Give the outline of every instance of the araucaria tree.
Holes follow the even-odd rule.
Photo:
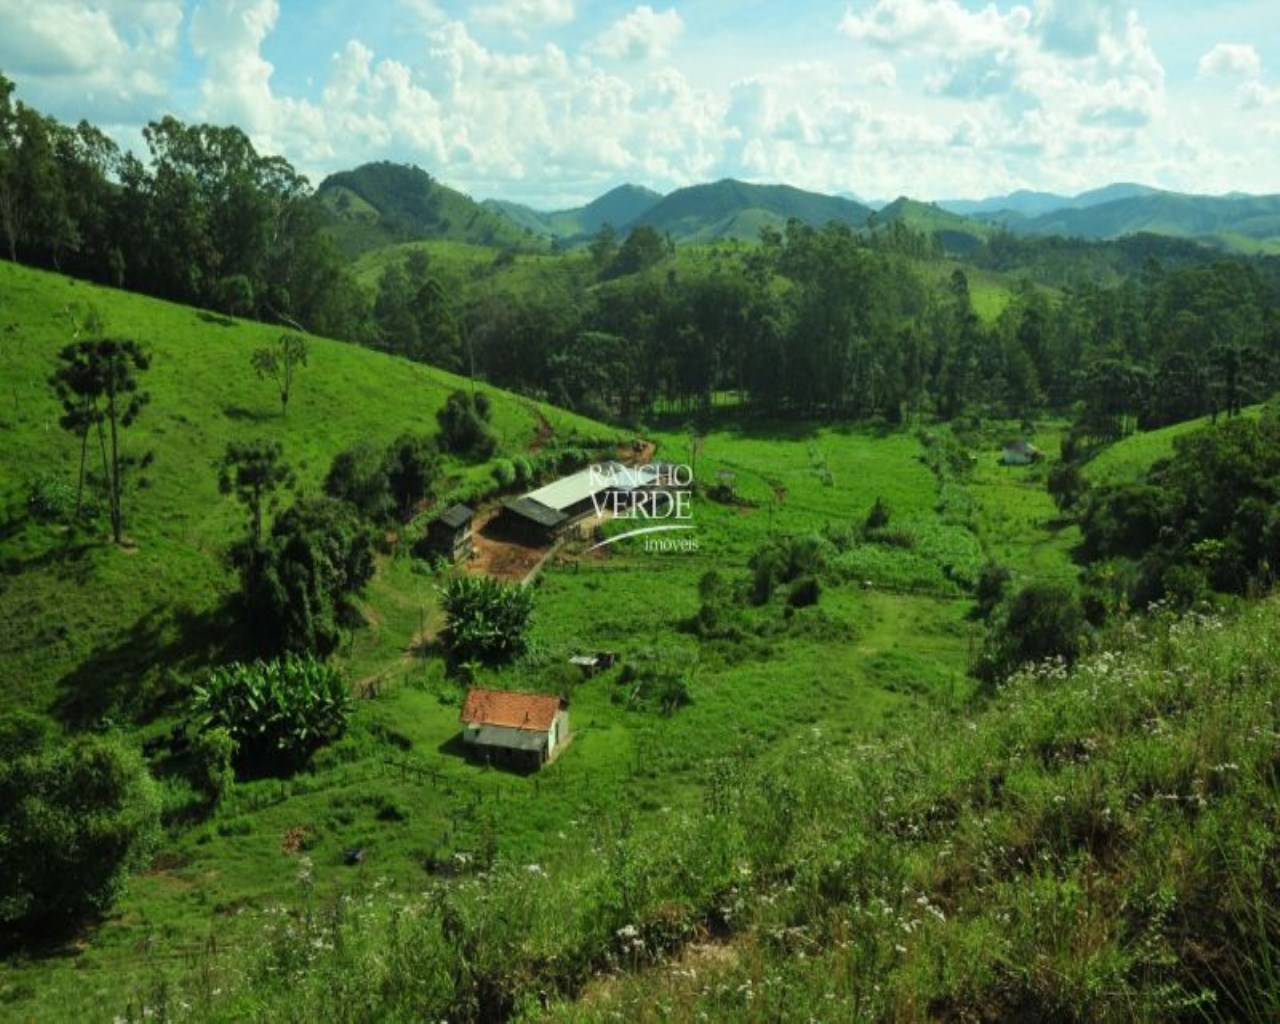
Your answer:
[[[149,395],[139,389],[138,375],[150,366],[150,358],[135,340],[100,338],[80,341],[64,347],[58,354],[62,364],[49,380],[65,410],[59,423],[67,430],[79,436],[81,441],[80,487],[77,497],[78,513],[83,485],[89,432],[97,432],[113,538],[118,545],[123,539],[122,497],[124,472],[133,463],[122,454],[120,431],[132,425],[149,399]]]
[[[305,337],[292,333],[285,333],[280,336],[274,346],[254,350],[251,358],[253,367],[261,379],[271,379],[278,386],[283,415],[287,414],[287,408],[297,370],[307,365],[308,346]]]
[[[263,512],[279,488],[292,486],[295,477],[290,466],[282,460],[282,448],[279,442],[262,439],[247,442],[233,442],[229,444],[219,466],[219,486],[223,494],[234,494],[248,509],[250,516],[250,542],[253,553],[258,552],[262,544]]]

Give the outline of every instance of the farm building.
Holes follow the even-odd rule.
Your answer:
[[[454,562],[469,556],[473,548],[472,535],[473,510],[464,504],[454,504],[428,523],[426,536],[427,548],[434,554]]]
[[[463,740],[478,757],[526,770],[535,770],[555,757],[569,739],[568,705],[566,699],[553,695],[524,693],[475,687],[468,691],[460,716],[463,727]]]
[[[632,491],[637,483],[637,473],[619,463],[612,462],[591,466],[518,497],[503,499],[503,525],[529,542],[541,545],[554,540],[573,524],[595,513],[613,491]]]
[[[1001,462],[1005,465],[1027,465],[1040,460],[1043,456],[1041,451],[1027,441],[1019,439],[1004,444]]]

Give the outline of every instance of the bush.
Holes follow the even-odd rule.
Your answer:
[[[192,710],[202,721],[202,732],[225,730],[235,746],[237,763],[253,771],[290,771],[302,765],[314,750],[338,737],[344,731],[349,707],[349,696],[337,670],[310,657],[287,656],[282,659],[233,664],[214,670],[205,684],[194,687]],[[209,754],[215,757],[225,748],[224,740],[209,740]]]
[[[987,682],[992,683],[1025,664],[1060,657],[1070,665],[1080,654],[1084,617],[1076,592],[1066,587],[1054,584],[1034,583],[1022,589],[1011,601],[1004,619],[990,635],[977,673]]]
[[[808,607],[818,603],[821,592],[821,587],[818,580],[812,576],[805,576],[795,581],[791,586],[787,599],[787,605],[792,608]]]
[[[988,562],[981,568],[974,590],[975,603],[974,617],[984,620],[989,619],[995,609],[1003,599],[1008,585],[1011,579],[1011,573],[1007,568],[995,562]]]
[[[334,458],[324,484],[325,493],[352,506],[364,516],[374,522],[382,522],[390,518],[395,509],[388,472],[388,454],[371,442],[362,441],[341,452]]]
[[[52,471],[43,471],[29,485],[26,507],[32,518],[42,522],[68,522],[74,517],[76,505],[76,487]],[[97,499],[86,492],[83,497],[82,514],[90,519],[101,511]]]
[[[23,752],[0,763],[0,924],[30,936],[64,933],[90,915],[107,911],[123,889],[129,872],[145,865],[158,834],[160,807],[159,793],[139,754],[112,738],[94,736],[53,743],[25,724],[11,722],[0,728],[11,751]]]
[[[526,633],[533,606],[531,591],[517,585],[508,585],[487,576],[458,576],[450,580],[442,590],[442,602],[447,618],[446,641],[455,660],[462,662],[477,659],[491,664],[509,661],[523,653],[527,647]]]
[[[437,414],[439,429],[439,446],[442,451],[477,461],[482,461],[492,456],[497,447],[497,439],[489,423],[491,408],[488,398],[482,392],[474,395],[462,390],[455,390]]]
[[[495,482],[502,488],[506,488],[515,483],[517,476],[514,466],[511,460],[503,458],[495,461],[491,471]]]
[[[882,497],[877,497],[873,505],[864,520],[862,527],[864,536],[868,536],[876,531],[882,530],[889,524],[891,513],[889,505]]]
[[[234,785],[235,777],[232,766],[239,746],[230,731],[222,725],[200,732],[191,743],[189,750],[192,782],[211,804],[216,805],[228,794]]]

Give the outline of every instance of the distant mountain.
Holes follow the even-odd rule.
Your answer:
[[[903,196],[882,207],[871,216],[867,226],[875,229],[897,221],[916,231],[936,234],[947,252],[957,255],[965,255],[983,242],[994,231],[991,227],[981,222],[944,209],[939,204],[921,202]]]
[[[418,167],[379,161],[328,176],[317,189],[317,197],[331,215],[330,232],[341,251],[353,258],[361,253],[390,244],[423,239],[447,239],[501,247],[530,248],[541,246],[534,231],[438,182]]]
[[[1257,243],[1280,238],[1280,195],[1224,198],[1153,191],[1078,209],[1064,209],[1009,225],[1010,230],[1019,233],[1101,239],[1109,239],[1141,232],[1209,241],[1234,249],[1247,248],[1250,241]]]
[[[578,238],[593,235],[606,223],[619,227],[635,222],[663,198],[661,194],[640,186],[625,184],[615,188],[582,207],[547,213],[541,212],[524,205],[500,200],[486,200],[482,205],[502,214],[521,226],[539,234],[554,238]]]
[[[783,228],[791,217],[816,227],[834,221],[856,227],[862,227],[873,213],[869,207],[851,200],[806,191],[786,185],[757,185],[726,178],[716,183],[692,186],[671,193],[626,227],[644,224],[672,237],[675,241],[706,242],[726,238],[756,239],[763,227]]]
[[[1131,183],[1115,183],[1071,197],[1050,192],[1019,190],[1009,194],[976,200],[961,199],[939,200],[936,205],[947,211],[965,216],[1010,213],[1027,218],[1033,218],[1064,209],[1081,209],[1117,200],[1156,193],[1160,191],[1150,187]]]

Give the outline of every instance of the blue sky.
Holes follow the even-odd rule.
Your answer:
[[[690,0],[644,4],[574,0],[100,0],[0,0],[0,70],[17,83],[20,98],[67,121],[89,118],[126,145],[140,148],[140,126],[161,115],[241,125],[263,151],[281,153],[313,178],[375,158],[410,162],[479,198],[499,196],[548,209],[575,205],[625,181],[663,190],[729,176],[877,199],[975,197],[1026,188],[1074,193],[1119,179],[1205,193],[1280,191],[1280,5],[1273,0],[1031,0],[972,3],[965,0]]]

